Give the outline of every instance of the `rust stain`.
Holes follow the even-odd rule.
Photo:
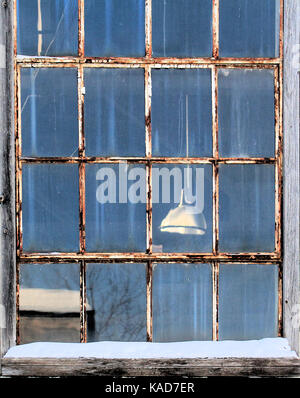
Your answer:
[[[146,295],[147,293],[147,340],[148,342],[152,342],[153,336],[153,326],[152,295],[152,289],[153,271],[152,262],[148,262],[147,265],[147,272],[146,276],[147,290]]]
[[[213,39],[213,58],[217,60],[219,57],[219,0],[213,0],[212,19]]]

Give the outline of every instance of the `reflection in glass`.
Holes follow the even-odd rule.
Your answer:
[[[86,153],[90,156],[145,156],[145,106],[144,83],[144,69],[124,69],[112,68],[88,69],[85,70],[85,85],[86,89],[85,104],[85,121]]]
[[[154,57],[211,57],[212,53],[212,4],[211,0],[163,0],[152,0],[153,50]]]
[[[23,249],[27,252],[65,252],[78,251],[79,223],[78,166],[67,164],[24,164],[22,177],[23,191],[22,215],[23,227]]]
[[[146,248],[146,192],[145,167],[141,165],[112,164],[94,165],[86,165],[86,246],[88,251],[93,252],[144,252]]]
[[[78,146],[78,115],[77,92],[77,69],[55,68],[27,68],[21,70],[21,111],[22,133],[22,152],[23,156],[77,156]]]
[[[280,14],[279,5],[279,0],[222,0],[220,3],[220,56],[225,57],[277,57],[279,50],[279,18]]]
[[[141,57],[145,55],[145,0],[85,0],[85,55],[89,57],[122,57]]]
[[[87,299],[94,311],[94,323],[88,324],[88,341],[146,341],[146,272],[144,264],[89,264],[87,268]]]
[[[278,267],[275,265],[261,265],[253,264],[233,265],[229,264],[220,266],[219,292],[219,336],[220,340],[245,340],[258,339],[270,337],[277,337],[278,287]]]
[[[179,69],[155,70],[152,70],[152,134],[153,156],[160,156],[183,157],[187,156],[194,157],[209,156],[212,152],[212,135],[211,90],[211,72],[207,69]]]
[[[153,252],[211,252],[212,246],[212,171],[211,166],[206,164],[192,165],[170,165],[158,164],[153,166],[152,171],[152,178],[153,192],[152,196],[153,208]]]
[[[241,252],[270,252],[274,251],[275,238],[274,234],[275,230],[275,185],[274,165],[266,164],[230,165],[225,165],[221,164],[219,173],[220,189],[220,210],[219,247],[220,251],[236,253]]]
[[[80,287],[79,265],[75,264],[25,264],[20,266],[20,334],[21,344],[41,341],[62,342],[80,342]]]
[[[253,70],[241,69],[229,70],[224,69],[219,71],[219,137],[219,145],[221,157],[270,157],[274,156],[275,136],[274,87],[274,74],[273,70]]]
[[[195,340],[212,340],[212,279],[211,266],[207,264],[160,264],[154,266],[153,281],[153,341],[158,342],[182,341]]]
[[[78,2],[73,0],[17,0],[18,45],[18,54],[27,55],[52,56],[77,55],[78,45]]]

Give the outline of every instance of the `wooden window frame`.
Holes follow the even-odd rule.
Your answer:
[[[291,348],[299,352],[299,323],[295,320],[299,303],[299,125],[299,74],[297,70],[295,47],[300,41],[298,21],[300,16],[300,6],[298,0],[281,0],[281,27],[284,23],[284,36],[280,35],[281,48],[279,59],[218,59],[218,20],[219,0],[213,0],[213,59],[172,59],[172,64],[207,66],[211,67],[214,75],[217,67],[243,66],[248,67],[273,67],[278,84],[275,94],[277,143],[275,167],[281,170],[282,154],[283,148],[283,177],[279,171],[276,175],[279,188],[283,178],[283,201],[280,188],[277,192],[280,199],[276,214],[276,250],[273,259],[269,256],[261,258],[256,254],[242,255],[242,261],[258,262],[262,261],[282,264],[283,281],[282,314],[284,336],[288,338]],[[18,297],[16,290],[18,272],[16,252],[19,246],[16,221],[21,212],[15,210],[15,201],[18,194],[18,165],[15,160],[15,127],[18,115],[14,110],[18,81],[15,77],[15,71],[18,67],[15,56],[16,52],[15,29],[16,24],[13,0],[0,3],[0,43],[6,54],[6,65],[0,64],[0,106],[2,111],[0,117],[0,216],[1,220],[0,239],[0,292],[2,317],[1,338],[1,358],[16,341],[16,304]],[[121,367],[123,375],[188,375],[192,376],[257,374],[257,368],[264,374],[300,374],[300,364],[298,359],[232,359],[138,360],[104,360],[92,359],[86,360],[54,359],[2,359],[1,363],[3,375],[17,374],[24,375],[70,375],[76,369],[78,373],[117,375]],[[135,59],[145,68],[146,144],[146,157],[151,157],[151,91],[150,66],[153,62],[151,44],[151,0],[145,0],[147,12],[146,17],[146,56],[142,59]],[[80,83],[83,75],[84,47],[83,21],[84,5],[83,0],[78,0],[79,8],[79,56],[72,60],[28,58],[28,66],[33,65],[41,67],[75,63],[78,68]],[[148,301],[151,294],[152,261],[156,258],[151,249],[151,223],[148,222],[148,253],[141,259],[148,262]],[[209,259],[204,255],[202,259],[214,262],[214,275],[218,278],[218,263],[224,261],[234,261],[234,256],[222,253],[218,254],[218,241],[214,238],[214,256]],[[105,59],[105,66],[116,66],[116,62],[132,64],[132,59]],[[78,258],[81,263],[81,270],[85,268],[85,261],[101,261],[101,255],[97,254],[93,256]],[[147,310],[147,336],[151,342],[151,311]],[[84,157],[84,133],[80,127],[81,146],[78,157]],[[214,127],[214,157],[218,158],[217,131]],[[81,335],[84,342],[86,330],[83,315],[81,325]],[[84,98],[79,83],[79,109],[83,106]],[[29,262],[38,261],[57,260],[31,256]],[[84,229],[80,229],[81,233],[81,252],[84,253]],[[162,59],[158,62],[164,67],[170,66],[170,59]],[[218,179],[218,166],[214,165],[214,187]],[[241,163],[240,159],[224,159],[224,162],[234,162]],[[120,255],[120,261],[137,259]],[[151,217],[151,201],[147,202],[147,210]],[[79,169],[82,177],[84,174],[84,162]],[[264,163],[264,159],[256,159],[254,163]],[[214,338],[217,334],[217,322],[214,328]],[[98,63],[101,68],[101,59],[90,61]],[[218,217],[214,217],[214,226],[218,224]],[[170,163],[176,163],[179,159],[170,159]],[[176,256],[166,256],[166,262]],[[218,201],[217,189],[213,198]],[[149,177],[151,174],[151,167],[147,167]],[[283,218],[283,226],[281,238],[281,222]],[[80,287],[85,288],[83,279]],[[21,260],[27,262],[25,255]],[[178,260],[182,260],[183,256],[179,255]],[[24,58],[22,66],[27,64]],[[279,247],[283,240],[283,248]],[[213,117],[217,118],[217,111]],[[283,129],[283,141],[281,134]]]

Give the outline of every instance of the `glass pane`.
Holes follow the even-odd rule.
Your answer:
[[[275,190],[274,186],[275,180],[273,165],[250,164],[246,165],[220,165],[220,232],[219,249],[223,252],[270,252],[274,251],[275,238],[274,234],[275,226],[275,220],[274,216],[275,212],[274,194]]]
[[[77,55],[78,45],[78,2],[73,0],[18,0],[17,7],[18,37],[18,54],[27,55],[50,56]]]
[[[163,0],[152,0],[153,48],[153,55],[156,57],[168,57],[172,56],[183,57],[211,57],[212,53],[212,0]]]
[[[153,252],[211,252],[212,248],[212,170],[211,166],[207,164],[195,165],[168,165],[161,164],[157,165],[153,165],[152,174],[152,178],[153,192],[152,196],[153,206]]]
[[[279,48],[279,19],[280,15],[279,4],[279,0],[222,0],[220,3],[220,55],[223,57],[274,57],[278,56]]]
[[[80,280],[79,265],[75,264],[46,264],[42,265],[32,264],[28,264],[20,266],[20,334],[21,344],[41,341],[62,342],[80,342]]]
[[[141,165],[128,165],[123,163],[119,165],[115,164],[91,165],[86,165],[86,246],[88,251],[93,252],[144,252],[146,249],[146,218],[145,167]]]
[[[278,270],[277,266],[267,265],[257,265],[253,264],[233,265],[229,264],[220,266],[219,293],[219,336],[220,340],[245,340],[258,339],[272,337],[277,337],[278,287]]]
[[[93,309],[93,316],[88,323],[88,329],[87,333],[89,342],[98,341],[146,341],[146,266],[143,264],[89,264],[87,268],[87,299]]]
[[[104,69],[85,69],[85,84],[86,88],[85,105],[85,119],[86,153],[90,156],[145,156],[145,106],[144,83],[144,69]]]
[[[23,208],[22,216],[23,226],[23,249],[27,252],[69,252],[78,250],[79,224],[78,166],[67,164],[30,164],[32,165],[24,164],[23,169],[22,181],[23,187]]]
[[[219,145],[221,157],[270,157],[274,156],[275,142],[274,81],[274,74],[272,70],[256,70],[238,69],[234,70],[224,69],[219,71],[219,113]]]
[[[211,266],[207,264],[160,264],[154,266],[153,281],[153,341],[158,342],[184,341],[201,340],[212,340],[212,277]]]
[[[145,55],[145,0],[85,0],[85,55],[89,57],[108,57],[112,56],[137,57]]]
[[[55,68],[27,68],[21,70],[21,110],[22,132],[22,152],[23,156],[77,156],[78,146],[78,115],[77,92],[77,73],[76,69]]]
[[[184,157],[187,156],[193,157],[210,156],[212,153],[212,115],[211,92],[211,72],[207,69],[177,69],[157,70],[153,69],[152,74],[152,133],[153,155],[158,156]]]

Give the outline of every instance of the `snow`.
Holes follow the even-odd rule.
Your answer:
[[[99,342],[82,344],[80,343],[66,343],[40,342],[21,345],[10,348],[4,358],[91,358],[124,359],[153,358],[228,358],[232,357],[239,358],[243,357],[252,358],[297,358],[296,353],[290,349],[287,339],[283,338],[266,338],[261,340],[239,341],[198,341],[163,343],[135,342]]]

